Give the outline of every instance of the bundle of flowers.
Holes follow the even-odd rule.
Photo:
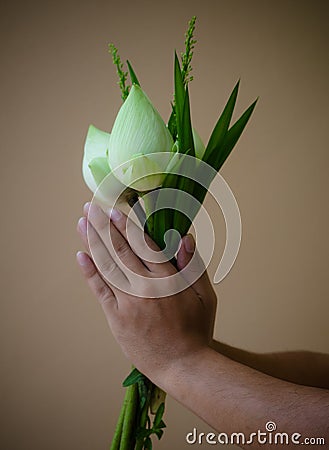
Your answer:
[[[108,205],[114,197],[133,208],[138,205],[143,217],[142,222],[145,230],[174,264],[180,237],[187,233],[204,199],[215,174],[219,171],[240,137],[255,107],[257,100],[251,104],[235,123],[231,124],[239,88],[239,80],[235,86],[205,146],[191,122],[188,84],[192,81],[191,62],[195,43],[194,34],[196,18],[190,20],[185,37],[185,50],[181,55],[181,62],[175,51],[174,62],[174,91],[171,114],[166,124],[145,93],[129,61],[126,72],[115,45],[110,44],[109,49],[118,73],[123,103],[116,117],[111,133],[100,130],[90,124],[86,139],[83,163],[83,174],[86,184],[94,192],[99,204]],[[123,383],[126,393],[111,446],[111,450],[152,450],[152,435],[162,438],[164,425],[163,416],[165,408],[165,394],[134,367]],[[112,182],[104,187],[103,181],[112,175]],[[212,170],[204,171],[205,164]],[[127,83],[129,73],[131,85]]]

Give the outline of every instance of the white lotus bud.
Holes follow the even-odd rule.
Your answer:
[[[146,95],[139,86],[133,85],[127,98],[120,109],[117,116],[110,136],[108,157],[109,165],[121,182],[130,187],[139,191],[147,191],[160,187],[165,176],[165,170],[171,158],[171,152],[173,145],[173,139],[163,120]],[[120,170],[115,170],[120,166]]]
[[[96,189],[100,182],[99,180],[97,183],[90,168],[90,162],[96,158],[107,158],[108,147],[110,135],[109,133],[102,131],[98,129],[94,126],[90,125],[87,133],[84,150],[83,163],[83,176],[86,183],[89,188],[94,193]],[[110,169],[107,163],[103,168],[104,173],[108,173]]]
[[[82,168],[84,180],[89,188],[95,195],[97,202],[102,206],[106,207],[113,206],[120,196],[123,196],[125,192],[125,186],[115,177],[111,174],[111,170],[109,166],[107,157],[108,151],[110,134],[98,129],[94,126],[90,124],[88,131],[85,144]]]

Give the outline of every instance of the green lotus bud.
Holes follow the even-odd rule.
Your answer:
[[[172,158],[172,153],[164,153],[156,153],[145,155],[137,155],[126,163],[120,166],[113,171],[113,174],[125,185],[139,192],[147,191],[155,189],[161,185],[165,175],[168,170],[167,167]]]
[[[97,185],[97,187],[110,172],[110,168],[108,164],[107,157],[97,157],[99,158],[94,158],[88,165],[95,181]]]
[[[127,98],[120,109],[114,123],[109,142],[108,162],[110,166],[122,183],[140,191],[145,191],[153,189],[160,186],[165,176],[165,170],[171,157],[171,152],[173,145],[173,139],[163,120],[146,95],[139,86],[133,85]],[[154,171],[161,174],[153,175]],[[121,166],[118,171],[114,170]],[[142,176],[143,178],[137,181]]]
[[[108,207],[113,206],[120,196],[125,195],[125,186],[115,177],[111,174],[111,170],[108,163],[107,155],[108,151],[110,134],[98,129],[94,126],[90,124],[85,143],[83,162],[83,176],[86,183],[89,188],[95,195],[96,199],[100,205]],[[103,184],[104,177],[106,179]],[[97,189],[99,185],[101,187]]]
[[[90,166],[91,162],[97,158],[107,158],[108,147],[110,135],[109,133],[102,131],[98,129],[94,126],[90,125],[88,130],[84,148],[83,167],[83,176],[86,183],[90,190],[94,193],[101,180],[97,174],[98,181],[96,181]],[[110,170],[107,162],[103,169],[104,177]]]

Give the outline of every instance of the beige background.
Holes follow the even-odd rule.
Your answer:
[[[107,449],[123,394],[120,384],[130,368],[112,337],[99,307],[85,286],[75,263],[75,253],[81,246],[74,229],[83,203],[92,197],[82,181],[80,168],[84,139],[89,122],[109,131],[121,102],[114,69],[107,53],[107,42],[115,41],[122,55],[132,61],[146,91],[164,118],[169,115],[172,86],[173,49],[182,50],[183,36],[188,19],[194,14],[198,16],[197,33],[198,43],[194,59],[194,77],[191,92],[194,125],[205,141],[236,80],[242,78],[237,115],[259,94],[260,100],[251,123],[222,172],[237,198],[243,220],[243,239],[237,262],[228,277],[216,288],[220,303],[215,335],[227,343],[255,351],[302,349],[329,352],[328,313],[328,89],[328,5],[326,1],[198,1],[191,0],[159,2],[141,0],[137,2],[75,1],[1,2],[1,206],[1,327],[2,427],[1,450],[74,450]],[[168,430],[156,449],[186,449],[185,434],[195,426],[201,431],[208,431],[209,427],[169,398],[166,419]],[[219,212],[218,250],[222,247],[225,237]]]

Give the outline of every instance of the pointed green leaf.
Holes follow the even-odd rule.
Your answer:
[[[163,420],[161,420],[158,425],[158,428],[166,428],[166,425]]]
[[[212,166],[218,171],[224,163],[240,137],[246,125],[249,120],[258,100],[257,98],[242,115],[236,122],[228,131],[225,136],[224,140],[221,146],[213,150],[216,155],[213,159],[212,155],[210,158]]]
[[[220,146],[222,142],[229,127],[235,105],[238,93],[240,80],[239,80],[234,88],[224,109],[220,117],[217,122],[209,140],[206,151],[204,155],[203,159],[206,163],[209,156],[212,152],[214,148]]]
[[[152,433],[152,431],[151,429],[143,428],[139,428],[136,433],[136,435],[137,439],[141,439],[149,437]]]
[[[175,111],[174,109],[175,117],[168,119],[172,130],[173,130],[172,121],[176,116],[176,128],[178,143],[178,148],[179,152],[194,155],[194,145],[191,120],[188,88],[185,89],[184,86],[180,64],[176,52],[175,53],[174,78],[175,92]]]
[[[159,429],[155,431],[155,433],[159,440],[160,440],[162,436],[164,433],[165,432],[161,429]]]
[[[177,131],[176,118],[175,107],[172,103],[171,105],[172,107],[172,111],[167,125],[170,132],[173,138],[174,142],[176,141],[177,137]]]
[[[153,426],[156,428],[160,427],[159,426],[159,424],[162,419],[164,412],[165,408],[165,404],[163,403],[161,403],[158,408],[155,415],[153,423]]]
[[[157,192],[157,199],[154,198],[156,205],[154,206],[153,202],[147,202],[148,197],[144,198],[144,206],[146,214],[147,219],[146,228],[145,230],[159,247],[162,251],[165,248],[164,235],[167,230],[171,228],[171,211],[167,209],[160,209],[157,205],[161,204],[161,196],[166,195],[160,188]],[[164,186],[168,175],[166,175],[162,186]]]
[[[181,71],[180,64],[176,52],[175,53],[174,79],[175,91],[175,103],[176,121],[177,131],[179,146],[179,151],[181,151],[181,140],[183,131],[182,127],[183,113],[184,109],[185,91]]]
[[[185,92],[181,71],[181,69],[178,57],[176,52],[175,51],[174,73],[175,98],[175,103],[176,113],[180,118],[181,119],[182,118],[183,108],[184,102]]]
[[[173,227],[172,225],[174,212],[172,209],[165,208],[159,209],[154,213],[154,235],[150,237],[154,240],[161,250],[165,249],[166,245],[164,238],[165,232]]]
[[[194,217],[195,209],[195,202],[184,193],[187,193],[193,196],[194,189],[196,182],[186,176],[179,176],[177,191],[175,201],[175,205],[173,219],[173,227],[183,236],[187,233],[191,225],[191,221],[189,217]],[[185,208],[188,210],[188,216],[180,211]]]
[[[188,154],[192,156],[195,156],[193,135],[191,123],[190,109],[189,98],[189,94],[188,87],[186,87],[185,92],[183,110],[181,126],[181,143],[182,149],[180,149],[181,152]]]
[[[123,382],[123,387],[127,387],[131,385],[137,383],[135,382],[141,381],[144,377],[144,375],[137,370],[139,369],[134,368],[131,372],[126,378]]]
[[[127,59],[127,64],[131,80],[132,84],[136,84],[136,85],[140,86],[140,84],[136,75],[129,61]]]

